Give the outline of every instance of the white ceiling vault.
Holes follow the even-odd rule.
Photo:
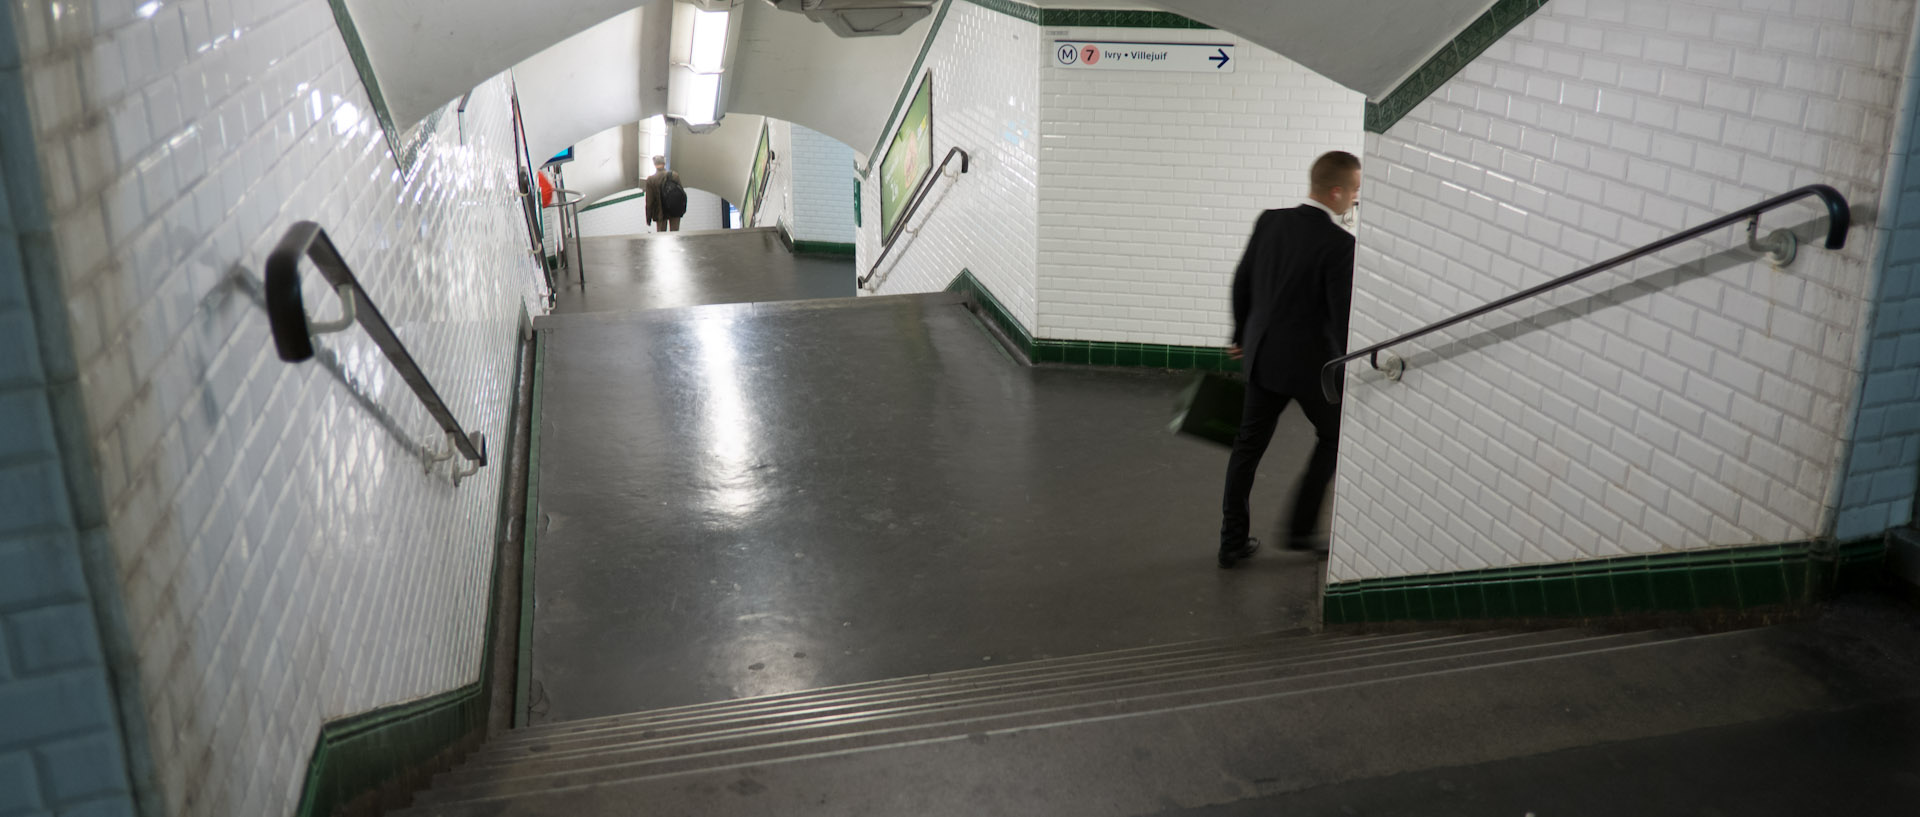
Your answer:
[[[404,130],[494,75],[515,68],[533,153],[547,155],[606,130],[666,111],[672,0],[584,0],[539,4],[515,0],[345,0],[394,124]],[[931,26],[930,17],[899,35],[842,39],[799,14],[779,11],[762,0],[739,0],[734,17],[739,32],[726,74],[725,111],[794,121],[860,149],[877,142]],[[1375,100],[1384,96],[1492,5],[1491,0],[1024,0],[1043,8],[1158,9],[1180,14],[1266,47]]]

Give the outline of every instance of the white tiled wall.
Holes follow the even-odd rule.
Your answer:
[[[1873,293],[1873,311],[1861,368],[1861,384],[1834,534],[1841,542],[1877,535],[1891,527],[1913,523],[1915,491],[1920,489],[1920,242],[1920,140],[1920,54],[1909,53],[1900,113],[1902,141],[1894,145],[1888,169],[1889,187],[1882,199],[1888,210],[1879,220],[1876,239],[1880,246],[1879,267]]]
[[[84,428],[85,420],[71,396],[77,379],[60,302],[58,272],[46,251],[52,244],[25,103],[27,90],[15,54],[11,7],[0,5],[0,814],[76,813],[130,815],[134,813],[121,724],[92,591],[84,567],[83,546],[98,547],[105,534],[97,513],[82,509],[99,505],[93,470],[85,445],[63,444],[59,428]]]
[[[1033,327],[1036,319],[1036,227],[1034,217],[1037,208],[1040,29],[1036,25],[966,2],[952,2],[922,69],[933,71],[933,160],[937,163],[956,145],[970,152],[971,171],[955,179],[939,179],[917,215],[905,225],[871,285],[880,294],[934,291],[945,287],[962,269],[970,269],[1024,326]],[[881,251],[878,167],[864,181],[861,199],[863,213],[856,243],[856,267],[865,274]],[[957,158],[949,168],[957,173],[960,163]]]
[[[1701,260],[1742,242],[1731,229],[1533,306],[1511,309],[1400,350],[1413,364],[1404,382],[1387,384],[1356,366],[1347,386],[1331,577],[1335,581],[1807,538],[1827,532],[1851,398],[1875,233],[1857,229],[1842,253],[1807,247],[1788,271],[1743,261],[1704,275],[1653,275],[1650,287],[1604,292],[1644,274]],[[1885,0],[1607,2],[1555,0],[1500,41],[1384,135],[1370,137],[1352,329],[1355,346],[1391,335],[1800,185],[1829,182],[1860,205],[1878,201],[1914,4]],[[1776,227],[1814,217],[1811,205],[1768,219]]]
[[[634,198],[579,213],[582,236],[591,237],[621,236],[649,233],[656,229],[645,220],[644,198]],[[722,225],[720,213],[722,202],[718,196],[700,189],[687,188],[688,211],[681,221],[681,231],[721,229]]]
[[[645,197],[628,198],[640,191],[634,189],[612,194],[606,198],[614,203],[587,209],[583,207],[579,215],[579,227],[582,236],[591,237],[616,236],[649,232],[653,229],[645,220]]]
[[[793,210],[792,235],[795,240],[850,244],[854,237],[854,186],[859,179],[854,169],[853,149],[837,140],[796,124],[791,124],[791,150]]]
[[[434,425],[363,333],[356,330],[317,341],[338,363],[289,365],[276,358],[262,311],[250,294],[266,253],[290,223],[307,218],[323,223],[460,421],[503,443],[521,308],[537,279],[516,205],[506,78],[476,88],[464,118],[449,113],[409,174],[397,170],[325,1],[317,0],[178,0],[158,4],[109,1],[14,4],[77,363],[120,585],[133,636],[161,791],[169,814],[288,814],[321,722],[456,687],[477,677],[503,456],[460,487],[424,470],[418,447],[438,442]],[[306,296],[316,314],[334,309],[318,274],[307,275]]]
[[[1043,53],[1039,220],[1039,335],[1046,338],[1220,346],[1231,334],[1230,290],[1232,275],[1257,215],[1264,209],[1295,206],[1304,200],[1311,161],[1328,150],[1361,151],[1365,98],[1255,44],[1219,31],[1090,28],[1052,31],[1035,46]],[[1234,73],[1218,74],[1063,69],[1052,64],[1052,37],[1117,41],[1234,43]]]
[[[723,201],[719,196],[704,190],[690,188],[686,190],[688,197],[688,210],[681,222],[681,231],[722,229],[723,225],[722,213]]]

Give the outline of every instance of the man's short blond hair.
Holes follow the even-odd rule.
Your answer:
[[[667,165],[667,158],[663,155],[656,155],[652,157],[652,162],[656,167],[663,168]]]
[[[1343,187],[1351,185],[1351,173],[1361,170],[1361,163],[1358,157],[1346,151],[1332,151],[1323,154],[1314,161],[1310,173],[1311,192],[1324,193],[1334,187]]]

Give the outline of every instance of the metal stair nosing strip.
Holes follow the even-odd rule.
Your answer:
[[[693,704],[531,726],[513,733],[516,739],[530,739],[559,732],[603,728],[608,724],[645,722],[691,713],[724,711],[790,701],[802,701],[864,691],[942,682],[973,677],[982,678],[1051,668],[1124,661],[1142,656],[1192,654],[1243,645],[1248,649],[1269,642],[1308,641],[1318,643],[1332,643],[1346,639],[1276,632],[1249,636],[1206,640],[1050,658],[988,667],[979,667],[837,685],[757,697]],[[1367,636],[1363,638],[1385,638],[1390,636]]]
[[[1433,643],[1491,636],[1487,633],[1422,633],[1386,636],[1361,643],[1327,643],[1299,649],[1286,649],[1269,645],[1155,658],[1151,661],[1117,661],[1071,667],[1044,666],[1021,671],[923,680],[886,687],[860,689],[845,693],[825,694],[800,700],[787,697],[726,702],[739,705],[615,723],[596,718],[594,726],[561,732],[520,730],[505,736],[492,750],[505,751],[526,747],[548,748],[573,741],[706,724],[798,714],[936,692],[989,691],[1010,685],[1126,673],[1145,673],[1168,667],[1183,667],[1240,660],[1272,660],[1346,654],[1410,643]]]
[[[1461,633],[1419,638],[1404,636],[1387,643],[1354,644],[1347,650],[1318,649],[1288,653],[1267,652],[1222,654],[1201,658],[1153,662],[1148,666],[1118,665],[1099,670],[1081,670],[1066,674],[1022,675],[987,684],[950,684],[914,689],[911,694],[879,694],[714,717],[620,727],[489,746],[469,760],[469,766],[517,762],[532,757],[553,757],[600,746],[670,738],[678,735],[762,726],[776,726],[796,721],[821,719],[838,712],[871,710],[877,704],[916,706],[944,702],[951,706],[986,700],[1000,700],[1022,690],[1056,692],[1109,686],[1135,682],[1204,677],[1210,674],[1309,662],[1353,658],[1514,637],[1518,633]]]
[[[592,758],[610,762],[616,752],[624,761],[701,749],[742,748],[771,736],[830,735],[866,729],[876,723],[937,723],[965,713],[971,716],[1018,713],[1050,700],[1057,703],[1085,700],[1099,692],[1099,700],[1140,696],[1210,686],[1315,674],[1288,670],[1358,670],[1377,665],[1402,664],[1416,655],[1435,654],[1440,658],[1461,653],[1483,654],[1496,642],[1510,648],[1545,643],[1562,643],[1568,639],[1540,634],[1513,634],[1499,638],[1305,661],[1273,661],[1068,686],[1052,686],[955,701],[930,703],[917,699],[884,709],[857,709],[850,712],[765,724],[733,726],[606,742],[549,752],[476,755],[460,768],[440,775],[439,781],[452,785],[548,773]]]
[[[1474,671],[1660,643],[1668,639],[1657,633],[1645,631],[1559,640],[1517,647],[1429,658],[1392,664],[1181,690],[1131,698],[1112,699],[1025,710],[1014,713],[789,740],[567,770],[524,777],[496,777],[485,783],[437,787],[421,794],[416,802],[427,806],[473,800],[499,800],[609,782],[866,750],[896,744],[959,738],[971,734],[1117,718],[1162,711],[1232,704],[1433,675]]]

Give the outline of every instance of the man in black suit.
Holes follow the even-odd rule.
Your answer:
[[[1297,402],[1315,429],[1317,440],[1292,508],[1286,545],[1291,549],[1324,549],[1324,541],[1313,536],[1328,484],[1335,472],[1339,409],[1324,398],[1319,382],[1321,367],[1346,349],[1356,239],[1335,221],[1356,204],[1361,181],[1360,161],[1353,154],[1337,151],[1321,155],[1312,166],[1309,200],[1298,207],[1265,211],[1260,217],[1235,275],[1233,290],[1235,328],[1229,354],[1243,360],[1248,381],[1242,421],[1228,464],[1218,562],[1229,569],[1253,554],[1260,542],[1249,536],[1249,498],[1258,465],[1272,438],[1279,416],[1290,401]]]

